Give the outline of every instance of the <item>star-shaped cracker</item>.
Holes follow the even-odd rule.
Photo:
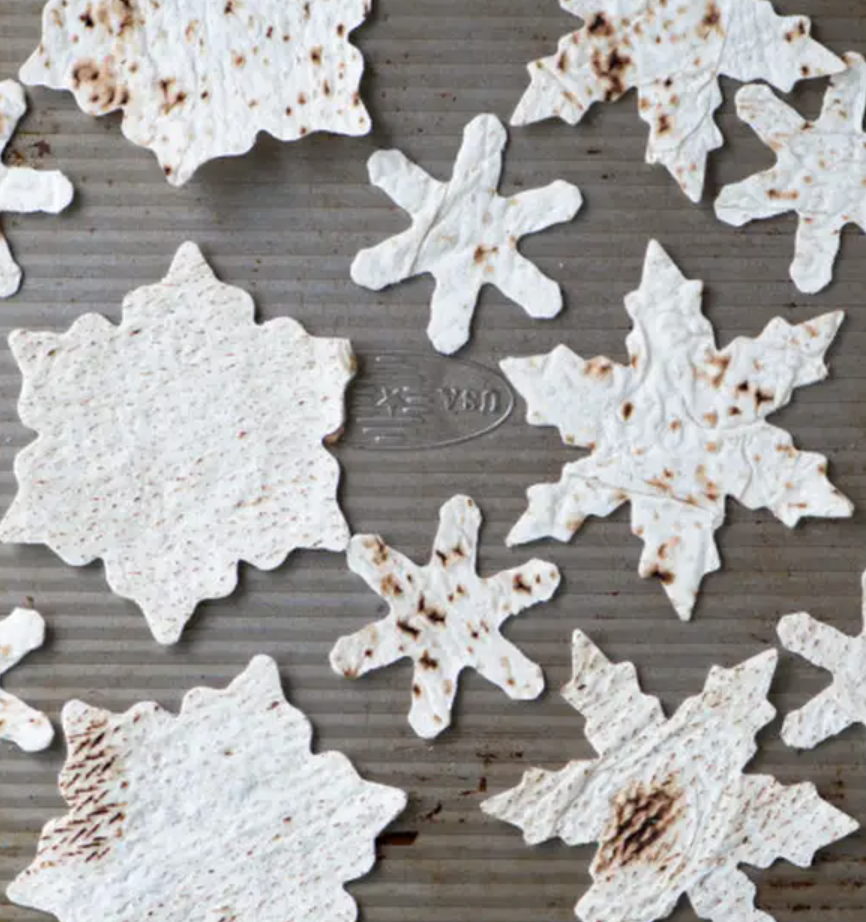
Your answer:
[[[789,272],[799,291],[816,293],[830,284],[844,226],[852,222],[866,232],[866,133],[862,130],[866,100],[866,62],[859,54],[846,54],[847,71],[832,78],[818,121],[807,121],[764,86],[754,85],[742,88],[737,95],[737,113],[777,155],[775,167],[724,188],[714,204],[718,218],[735,226],[793,211],[799,216],[794,258]]]
[[[96,117],[121,109],[123,133],[131,142],[154,151],[170,184],[183,185],[200,165],[213,158],[247,153],[261,130],[284,142],[321,130],[347,135],[368,134],[372,122],[358,95],[364,60],[348,37],[369,15],[371,0],[160,0],[156,3],[127,0],[49,0],[43,10],[41,44],[19,72],[23,83],[73,92],[80,109]]]
[[[645,162],[664,165],[692,201],[701,200],[708,153],[722,146],[724,139],[714,121],[714,113],[723,100],[718,78],[725,76],[744,82],[761,79],[787,92],[797,80],[839,72],[845,67],[842,61],[810,37],[810,20],[802,16],[778,16],[768,0],[559,0],[562,7],[585,21],[582,28],[561,38],[556,54],[529,64],[531,82],[512,116],[513,125],[524,125],[555,116],[576,125],[595,102],[613,102],[632,88],[637,88],[639,116],[651,127]]]
[[[345,755],[335,752],[312,754],[310,721],[285,700],[274,661],[259,655],[226,689],[197,688],[188,693],[177,716],[153,702],[142,702],[121,715],[73,700],[64,707],[63,722],[69,752],[58,783],[69,812],[45,825],[34,860],[7,889],[10,901],[55,915],[62,922],[86,919],[116,922],[354,922],[358,907],[343,885],[369,872],[375,861],[375,837],[407,804],[401,790],[362,780]]]
[[[267,571],[276,567],[297,547],[344,550],[350,533],[336,500],[340,465],[321,443],[344,424],[344,391],[354,372],[354,358],[348,340],[313,337],[287,316],[256,325],[254,303],[247,293],[219,282],[196,246],[187,242],[178,251],[165,280],[127,295],[119,327],[93,313],[79,318],[65,334],[13,331],[9,343],[25,378],[18,409],[23,423],[39,434],[15,459],[18,495],[0,524],[0,541],[46,544],[69,564],[79,566],[102,558],[110,588],[140,605],[157,641],[174,643],[201,599],[226,597],[235,588],[241,559]]]
[[[783,647],[803,657],[811,663],[831,673],[833,677],[832,684],[801,708],[787,716],[782,729],[782,738],[789,746],[806,749],[812,748],[855,724],[866,725],[866,698],[863,693],[866,686],[866,572],[862,580],[864,595],[864,627],[858,636],[847,635],[803,612],[786,616],[780,621],[777,631]]]
[[[712,667],[702,693],[685,701],[672,718],[665,717],[659,700],[642,693],[632,663],[611,664],[581,631],[573,632],[573,678],[562,690],[567,702],[586,717],[585,734],[599,756],[590,761],[572,761],[558,772],[531,768],[518,786],[483,802],[483,811],[521,828],[528,845],[557,837],[570,846],[599,843],[590,871],[593,884],[576,905],[576,915],[585,922],[649,922],[669,916],[682,896],[687,895],[697,916],[715,922],[772,922],[772,918],[754,907],[755,886],[739,868],[740,863],[767,869],[778,857],[807,868],[816,850],[855,831],[859,823],[821,799],[811,782],[785,786],[771,776],[742,773],[756,752],[755,734],[775,717],[767,695],[778,659],[773,649],[729,669]]]
[[[422,273],[432,273],[436,284],[431,302],[428,335],[436,350],[449,355],[462,347],[468,340],[479,291],[484,284],[492,284],[536,319],[548,319],[558,314],[562,306],[561,288],[518,251],[519,238],[573,218],[583,203],[578,188],[561,180],[505,199],[497,192],[502,169],[502,154],[508,134],[497,117],[488,114],[476,116],[466,127],[451,179],[447,182],[439,182],[396,150],[376,152],[368,162],[370,180],[412,216],[412,227],[376,246],[358,253],[350,269],[354,282],[376,291]]]
[[[409,723],[420,737],[433,738],[449,726],[459,675],[464,668],[473,668],[515,700],[537,698],[544,686],[543,672],[499,632],[505,620],[551,597],[560,583],[559,571],[553,564],[534,559],[522,566],[482,579],[475,570],[481,514],[471,498],[456,495],[440,509],[440,522],[429,563],[422,568],[384,543],[377,535],[355,535],[348,550],[348,565],[390,606],[387,617],[337,641],[329,657],[334,670],[352,679],[407,657],[415,662]]]
[[[590,449],[590,455],[565,466],[558,484],[540,484],[528,489],[529,507],[507,539],[513,545],[548,536],[567,542],[589,515],[607,516],[626,501],[631,503],[632,531],[644,541],[639,575],[659,578],[679,617],[689,620],[703,576],[721,566],[713,532],[724,522],[726,496],[734,497],[749,509],[766,508],[791,528],[804,516],[843,517],[850,516],[853,505],[828,482],[824,456],[795,449],[790,433],[766,423],[765,418],[789,402],[795,389],[821,380],[828,374],[823,359],[844,317],[840,310],[794,326],[776,317],[757,338],[740,337],[718,350],[711,323],[701,313],[702,282],[687,280],[657,242],[648,246],[641,287],[626,297],[625,306],[635,325],[625,341],[631,361],[624,367],[603,356],[585,360],[561,344],[549,354],[502,361],[506,376],[526,401],[531,425],[557,425],[565,444]]]
[[[54,733],[52,725],[46,715],[29,707],[17,697],[0,688],[0,739],[11,741],[27,752],[39,751],[48,747],[52,741]],[[29,653],[44,644],[45,624],[40,614],[32,609],[15,608],[11,614],[0,622],[0,675],[5,674]]]
[[[71,203],[74,193],[73,186],[60,171],[40,171],[20,166],[10,166],[0,163],[0,212],[23,213],[41,212],[55,214],[61,212]],[[6,149],[16,129],[18,123],[28,110],[23,88],[13,80],[0,81],[0,155]],[[20,286],[22,273],[14,259],[4,236],[0,231],[0,298],[9,297],[17,292]]]

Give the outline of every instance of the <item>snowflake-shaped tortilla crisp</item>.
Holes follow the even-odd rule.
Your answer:
[[[811,782],[785,787],[771,776],[742,774],[757,749],[753,736],[776,714],[766,697],[777,662],[777,653],[772,649],[731,669],[711,668],[702,693],[685,701],[671,719],[665,718],[658,699],[642,694],[632,663],[613,664],[578,630],[573,634],[573,679],[562,689],[565,700],[586,717],[585,734],[599,756],[591,761],[574,761],[558,772],[531,769],[516,787],[482,803],[484,812],[520,827],[528,845],[559,837],[569,846],[600,843],[590,871],[594,883],[576,905],[576,914],[586,922],[646,922],[667,917],[683,894],[687,894],[697,915],[712,922],[771,922],[771,917],[753,908],[755,887],[737,866],[743,862],[763,869],[781,857],[805,868],[816,850],[854,831],[859,823],[822,800]]]
[[[123,113],[123,132],[131,142],[154,151],[170,184],[183,185],[200,165],[216,157],[244,154],[252,147],[260,130],[282,141],[292,141],[319,129],[351,136],[369,133],[371,122],[358,94],[364,59],[347,37],[369,15],[369,0],[229,0],[220,3],[213,0],[49,0],[44,9],[42,43],[19,72],[24,83],[72,91],[82,111],[98,116],[120,109]]]
[[[274,661],[260,655],[224,690],[197,688],[187,694],[177,717],[150,701],[119,715],[73,700],[62,711],[69,752],[58,785],[70,812],[44,827],[34,862],[7,889],[11,901],[54,914],[62,922],[91,918],[106,922],[286,922],[353,922],[358,908],[342,884],[368,873],[374,862],[374,838],[407,804],[403,791],[362,780],[344,755],[334,752],[312,755],[310,721],[285,700]]]
[[[467,343],[478,295],[482,285],[492,284],[536,319],[554,318],[562,308],[561,288],[518,251],[519,238],[573,218],[583,203],[578,188],[561,180],[505,199],[497,193],[502,169],[502,153],[507,141],[506,131],[495,115],[479,115],[466,126],[451,180],[439,183],[397,150],[375,152],[368,162],[370,180],[413,217],[410,229],[358,254],[351,267],[352,280],[375,291],[422,273],[431,273],[436,281],[427,333],[436,350],[448,355]]]
[[[70,565],[81,566],[101,557],[111,589],[139,604],[158,642],[173,643],[201,599],[225,597],[235,588],[240,559],[266,570],[276,567],[297,547],[343,550],[350,534],[336,500],[340,466],[321,441],[343,425],[343,393],[355,366],[348,340],[311,337],[294,319],[280,318],[257,326],[253,301],[247,293],[219,282],[194,243],[181,246],[164,281],[129,294],[119,327],[94,313],[79,318],[65,334],[14,331],[9,342],[25,378],[18,408],[22,421],[40,435],[15,458],[19,493],[0,525],[3,542],[45,543]]]
[[[737,113],[778,156],[775,167],[724,188],[714,204],[718,218],[735,226],[793,211],[799,215],[795,254],[789,273],[800,291],[816,294],[830,283],[844,225],[854,223],[866,232],[866,133],[862,130],[866,100],[866,63],[860,55],[846,54],[847,71],[833,78],[818,121],[808,122],[764,86],[744,86],[737,94]]]
[[[560,573],[553,564],[535,559],[522,566],[482,579],[475,569],[481,514],[471,498],[457,495],[441,507],[439,525],[429,564],[422,568],[385,544],[377,535],[355,535],[348,550],[348,564],[390,607],[387,617],[337,641],[330,658],[333,669],[351,679],[408,657],[415,662],[409,723],[419,736],[432,739],[449,725],[460,672],[471,667],[515,700],[534,699],[544,690],[543,671],[501,635],[500,628],[507,619],[529,607],[551,598],[559,585]]]
[[[864,627],[859,635],[852,637],[803,613],[788,615],[780,621],[777,631],[783,647],[803,657],[816,666],[829,671],[833,676],[832,684],[800,709],[788,715],[782,727],[782,738],[789,746],[810,749],[854,724],[866,724],[866,601],[864,602],[863,616]],[[866,600],[866,572],[861,582]]]
[[[0,688],[0,739],[11,741],[27,752],[43,750],[49,746],[53,738],[53,728],[46,715],[29,707],[16,697]],[[0,622],[0,675],[5,674],[30,652],[42,646],[45,634],[45,624],[40,614],[32,609],[15,608],[11,614]]]
[[[585,360],[563,345],[547,355],[503,360],[502,370],[527,402],[529,423],[557,426],[565,443],[590,449],[591,455],[565,466],[560,483],[535,485],[528,490],[529,508],[507,538],[512,545],[548,536],[567,542],[589,515],[608,516],[624,502],[631,502],[632,531],[644,540],[639,575],[660,579],[679,617],[689,620],[703,576],[721,566],[713,532],[724,522],[725,496],[733,496],[750,509],[767,508],[790,528],[803,516],[849,517],[852,504],[828,483],[825,457],[795,449],[790,434],[765,422],[765,417],[788,403],[795,388],[822,380],[828,374],[823,358],[844,317],[838,311],[795,326],[775,317],[757,339],[739,337],[722,350],[717,349],[711,323],[701,314],[702,282],[686,279],[660,245],[652,240],[648,249],[640,289],[627,296],[624,304],[635,325],[626,340],[631,364],[623,367],[602,356]]]
[[[746,82],[760,78],[787,92],[798,79],[840,72],[844,62],[809,37],[810,21],[802,16],[778,16],[768,0],[559,0],[562,7],[585,21],[583,28],[561,38],[556,54],[529,64],[531,83],[512,116],[512,124],[524,125],[555,116],[576,125],[595,102],[613,102],[633,87],[638,91],[639,115],[651,127],[645,162],[664,165],[692,201],[701,200],[708,154],[722,145],[724,140],[712,116],[723,100],[719,84],[720,75]]]
[[[38,171],[24,167],[8,167],[0,162],[0,212],[30,213],[37,212],[56,214],[64,210],[71,203],[74,193],[73,186],[60,171]],[[18,123],[28,109],[22,87],[13,80],[0,81],[0,155],[5,150],[15,131]],[[4,236],[0,232],[0,298],[9,297],[17,292],[20,286],[22,273],[14,259]]]

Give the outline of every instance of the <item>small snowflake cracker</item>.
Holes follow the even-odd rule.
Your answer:
[[[407,804],[402,790],[362,780],[345,756],[336,752],[312,755],[310,721],[285,700],[275,662],[259,655],[225,690],[198,688],[188,692],[177,717],[152,702],[138,704],[122,715],[74,701],[64,706],[63,721],[69,752],[58,785],[70,812],[44,826],[34,862],[7,888],[10,901],[54,914],[62,922],[98,917],[103,922],[286,922],[353,922],[358,908],[342,884],[368,873],[375,860],[374,838]]]
[[[834,77],[826,94],[821,116],[814,122],[807,121],[764,86],[746,86],[737,93],[737,113],[778,156],[775,167],[724,188],[715,202],[715,212],[720,219],[735,226],[793,211],[799,216],[794,259],[789,273],[800,292],[817,293],[830,283],[844,225],[854,223],[866,232],[866,134],[862,129],[866,100],[866,61],[858,54],[846,54],[847,71]]]
[[[8,167],[0,162],[0,212],[29,213],[39,212],[54,214],[61,212],[71,203],[74,194],[73,185],[60,171],[38,171],[24,167]],[[23,88],[13,80],[0,81],[0,155],[6,149],[16,129],[18,123],[28,110]],[[22,274],[12,255],[5,237],[0,232],[0,298],[7,298],[16,293],[20,286]]]
[[[419,736],[432,739],[449,726],[459,675],[464,668],[473,668],[515,700],[535,699],[544,688],[543,672],[499,632],[503,622],[525,609],[551,598],[560,583],[559,570],[551,563],[534,559],[522,566],[484,579],[477,574],[476,561],[481,515],[473,500],[458,494],[441,507],[439,526],[428,566],[420,567],[373,535],[355,535],[349,545],[348,564],[390,607],[385,618],[337,641],[330,655],[331,668],[351,679],[408,657],[415,662],[409,723]]]
[[[724,75],[743,82],[762,79],[787,92],[797,80],[839,72],[845,67],[842,61],[810,37],[810,20],[801,16],[778,16],[768,0],[687,0],[678,4],[664,0],[560,0],[561,7],[585,21],[583,28],[561,38],[556,54],[529,64],[531,83],[512,116],[512,125],[525,125],[555,116],[575,126],[595,102],[613,102],[634,87],[638,90],[639,116],[651,127],[645,162],[664,165],[692,201],[698,202],[702,195],[708,154],[725,142],[712,117],[723,100],[718,78]]]
[[[50,744],[54,735],[53,727],[46,715],[29,707],[12,694],[0,689],[0,739],[11,741],[27,753],[46,749]],[[29,653],[43,645],[45,634],[45,624],[40,614],[32,609],[16,608],[11,614],[0,622],[0,675],[5,674]]]
[[[51,0],[44,6],[42,43],[19,72],[23,83],[72,91],[81,110],[96,117],[121,109],[123,134],[134,144],[153,150],[170,184],[183,185],[200,165],[214,158],[247,153],[261,130],[284,142],[321,130],[347,135],[368,134],[372,122],[358,95],[364,60],[348,35],[368,17],[371,0],[294,0],[246,0],[242,3],[217,3],[212,0],[162,0],[158,4],[136,0]]]
[[[254,303],[247,293],[219,282],[194,243],[180,247],[165,280],[127,295],[119,327],[95,313],[79,318],[65,334],[13,331],[9,341],[24,378],[18,414],[40,436],[15,458],[19,493],[0,525],[0,541],[47,544],[67,563],[78,567],[101,557],[111,589],[140,605],[156,640],[174,643],[201,599],[226,597],[235,587],[240,559],[266,570],[275,568],[297,547],[344,550],[350,533],[335,498],[340,466],[321,441],[342,427],[344,390],[355,369],[348,340],[311,337],[290,317],[256,325]]]
[[[453,354],[467,342],[479,292],[484,284],[492,284],[536,319],[552,319],[562,308],[561,288],[518,251],[519,238],[572,219],[583,205],[578,188],[561,180],[505,199],[497,193],[502,167],[502,153],[507,141],[506,131],[495,115],[478,115],[466,127],[451,179],[446,183],[437,181],[397,150],[375,152],[368,162],[370,180],[412,216],[412,226],[404,232],[357,254],[350,271],[354,283],[377,291],[422,273],[431,273],[436,281],[427,333],[434,347],[443,354]]]
[[[801,708],[786,717],[781,735],[787,745],[803,749],[810,749],[855,724],[866,725],[866,624],[866,572],[862,579],[864,598],[863,616],[864,628],[858,636],[849,636],[803,612],[789,615],[781,619],[777,631],[783,647],[833,674],[833,683]]]
[[[558,772],[531,768],[518,786],[483,802],[482,811],[521,828],[528,845],[558,837],[570,846],[600,843],[590,871],[594,883],[577,904],[575,913],[587,922],[651,922],[669,915],[682,895],[687,894],[697,915],[715,922],[771,922],[771,917],[753,907],[755,887],[738,867],[742,862],[764,869],[781,857],[801,867],[809,866],[816,850],[857,830],[859,823],[821,799],[812,783],[784,786],[771,776],[742,774],[757,750],[754,734],[774,718],[775,710],[766,699],[777,661],[777,652],[771,649],[731,669],[712,667],[702,693],[685,701],[672,718],[666,720],[659,700],[642,693],[632,663],[611,664],[581,631],[573,634],[573,678],[562,690],[567,702],[586,717],[585,734],[599,756],[591,761],[574,761]]]
[[[624,304],[635,325],[626,340],[631,365],[622,367],[603,356],[585,360],[563,345],[546,355],[505,359],[500,366],[526,401],[531,425],[557,425],[564,443],[590,449],[591,455],[566,465],[558,484],[539,484],[528,489],[529,508],[507,537],[510,546],[549,536],[567,542],[590,515],[605,516],[630,501],[632,531],[645,542],[638,573],[660,580],[680,619],[690,619],[702,577],[721,566],[713,532],[725,521],[725,496],[733,496],[749,509],[767,508],[790,528],[803,516],[847,517],[853,505],[828,482],[824,456],[795,449],[790,434],[765,422],[765,417],[788,403],[795,388],[822,380],[828,374],[823,358],[844,317],[839,310],[793,327],[776,317],[757,338],[738,338],[718,351],[711,323],[701,314],[702,283],[686,279],[655,240],[648,247],[640,289],[627,296]]]

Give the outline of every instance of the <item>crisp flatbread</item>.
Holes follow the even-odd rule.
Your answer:
[[[53,739],[54,733],[50,720],[44,713],[34,710],[12,694],[0,689],[0,739],[9,740],[28,753],[48,748]],[[40,614],[33,609],[15,608],[11,614],[0,622],[0,677],[7,672],[29,653],[43,645],[45,637],[45,624]]]

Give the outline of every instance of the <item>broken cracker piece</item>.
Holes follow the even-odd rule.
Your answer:
[[[439,525],[430,562],[422,568],[392,548],[376,535],[355,535],[349,544],[348,565],[390,606],[387,617],[337,641],[329,657],[333,670],[351,679],[408,657],[415,662],[409,723],[419,736],[432,739],[449,726],[460,673],[464,668],[473,668],[515,700],[535,699],[545,687],[541,669],[501,635],[500,628],[507,619],[532,606],[552,598],[561,578],[555,565],[535,558],[520,567],[482,579],[475,568],[481,513],[469,497],[457,495],[441,507]]]
[[[528,489],[529,507],[508,536],[510,546],[549,536],[567,542],[590,515],[605,516],[630,501],[632,531],[645,542],[638,573],[659,579],[680,618],[689,620],[703,576],[721,566],[714,535],[725,519],[725,497],[733,496],[749,509],[766,508],[790,528],[804,516],[850,517],[853,505],[827,480],[825,456],[796,449],[790,434],[765,422],[765,418],[791,401],[794,389],[823,380],[828,372],[823,359],[844,317],[840,310],[794,326],[776,317],[757,338],[740,337],[718,350],[712,326],[701,312],[702,282],[687,280],[658,243],[650,241],[640,288],[626,297],[625,306],[635,325],[625,340],[631,363],[624,367],[603,356],[585,360],[562,344],[547,355],[505,359],[500,367],[527,403],[529,424],[557,426],[565,444],[590,449],[589,456],[566,465],[558,484],[539,484]]]
[[[39,212],[56,214],[64,210],[72,201],[74,194],[73,185],[60,171],[39,171],[23,166],[10,166],[0,163],[0,212],[29,213]],[[28,110],[23,88],[13,80],[0,81],[0,155],[5,151],[16,129],[18,123]],[[15,261],[5,238],[0,231],[0,298],[10,297],[19,290],[22,275],[21,270]]]
[[[650,126],[646,163],[662,163],[694,203],[702,197],[708,153],[722,146],[724,138],[713,120],[714,113],[723,100],[718,78],[725,76],[741,81],[761,79],[786,92],[799,80],[843,71],[845,63],[810,37],[810,20],[803,16],[778,16],[768,0],[688,0],[676,3],[665,0],[559,0],[562,7],[585,21],[582,28],[561,38],[557,53],[529,64],[531,82],[512,116],[512,125],[527,125],[554,116],[574,125],[581,121],[594,102],[614,102],[632,88],[637,88],[639,117]]]
[[[27,753],[46,749],[52,743],[54,732],[50,721],[44,713],[34,710],[12,694],[0,689],[0,739],[11,741]],[[5,674],[29,653],[43,645],[45,634],[45,624],[41,615],[32,609],[16,608],[11,614],[0,622],[0,675]]]
[[[153,702],[140,703],[121,715],[72,700],[62,712],[69,753],[58,783],[69,812],[45,825],[34,860],[7,888],[10,901],[53,914],[62,922],[91,918],[106,922],[188,922],[195,919],[216,922],[353,922],[358,907],[343,885],[369,872],[375,861],[374,837],[407,805],[404,791],[363,780],[346,757],[336,751],[312,755],[310,721],[285,700],[275,662],[260,655],[226,689],[196,688],[187,694],[177,717]]]
[[[736,98],[738,114],[777,155],[775,167],[723,188],[715,202],[715,211],[719,219],[735,226],[793,211],[799,216],[794,258],[789,273],[800,292],[817,293],[830,284],[844,226],[852,222],[866,232],[866,133],[862,130],[866,102],[866,62],[859,54],[844,55],[848,70],[832,78],[819,119],[808,122],[764,85],[751,85],[740,89]]]
[[[111,589],[141,606],[155,639],[173,644],[201,599],[226,597],[236,587],[239,560],[270,571],[298,547],[344,550],[350,534],[336,498],[340,465],[321,443],[344,423],[344,393],[356,365],[348,340],[312,337],[295,320],[283,317],[258,325],[251,296],[239,289],[220,283],[194,243],[181,246],[164,281],[128,294],[119,327],[93,313],[79,318],[65,334],[14,331],[9,341],[24,378],[18,414],[39,435],[14,460],[19,493],[0,524],[0,541],[46,544],[67,563],[79,567],[101,557]]]
[[[831,673],[833,682],[804,706],[788,715],[784,722],[781,734],[786,745],[803,749],[810,749],[855,724],[866,725],[866,701],[862,692],[866,684],[866,572],[861,579],[864,599],[863,612],[864,629],[856,636],[847,635],[803,612],[784,616],[778,625],[777,633],[784,648],[803,657],[814,665]]]
[[[200,165],[214,158],[247,153],[262,130],[285,142],[322,130],[352,136],[368,134],[372,122],[358,94],[364,59],[348,38],[370,13],[370,0],[249,0],[220,3],[212,0],[162,0],[158,3],[120,0],[49,0],[43,9],[41,45],[19,71],[22,82],[73,92],[81,110],[96,117],[120,109],[123,114],[122,132],[131,142],[154,151],[169,183],[182,186]]]
[[[370,180],[413,217],[411,228],[357,254],[350,270],[354,283],[377,291],[425,272],[433,275],[436,285],[430,307],[430,321],[427,332],[434,347],[443,354],[454,353],[469,341],[471,325],[480,289],[490,283],[537,320],[555,317],[562,308],[561,288],[518,251],[519,238],[572,219],[583,205],[579,189],[563,180],[504,199],[497,191],[502,169],[502,152],[508,139],[504,126],[493,114],[478,115],[466,127],[452,177],[448,182],[437,181],[397,150],[375,152],[368,162]]]
[[[757,749],[754,735],[776,715],[766,696],[777,664],[777,652],[771,649],[730,669],[712,667],[702,693],[685,701],[672,718],[666,719],[659,701],[642,693],[632,663],[612,664],[579,629],[573,636],[573,678],[561,692],[568,703],[586,717],[585,734],[599,756],[591,761],[573,761],[557,772],[534,768],[525,773],[519,785],[483,802],[481,810],[522,829],[525,843],[532,845],[557,837],[570,846],[599,843],[590,871],[593,883],[574,908],[577,916],[587,922],[649,922],[669,916],[682,896],[687,895],[697,915],[712,922],[772,922],[772,918],[754,907],[755,886],[738,867],[743,863],[764,869],[781,857],[803,868],[811,864],[815,851],[855,831],[860,824],[822,799],[811,782],[785,786],[769,775],[742,774]]]

